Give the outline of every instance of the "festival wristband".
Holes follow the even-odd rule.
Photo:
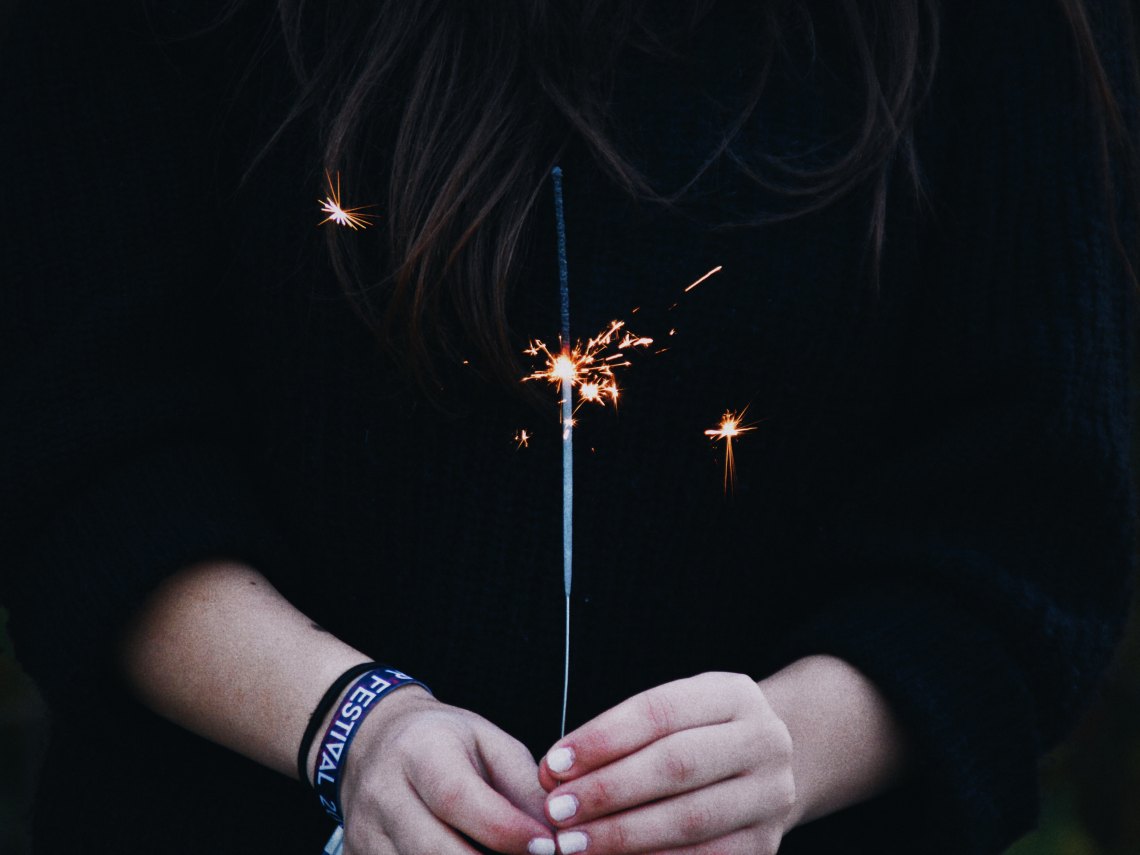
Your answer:
[[[395,669],[381,666],[370,670],[352,684],[335,714],[321,742],[314,772],[314,788],[323,808],[339,823],[345,823],[340,800],[341,775],[348,750],[364,718],[377,706],[380,699],[394,690],[407,685],[418,685],[431,692],[426,685]]]
[[[375,661],[358,664],[350,668],[338,677],[325,692],[310,717],[300,743],[297,759],[298,776],[304,785],[312,789],[308,774],[308,757],[314,740],[321,724],[348,684],[361,675],[369,671],[384,667]]]

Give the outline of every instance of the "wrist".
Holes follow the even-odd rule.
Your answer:
[[[907,744],[890,708],[878,689],[860,672],[842,660],[829,656],[812,656],[799,660],[757,684],[788,730],[793,742],[792,771],[797,795],[787,824],[789,829],[874,797],[902,779],[907,759]]]
[[[362,734],[383,724],[382,719],[390,719],[404,710],[407,704],[431,698],[430,692],[422,684],[398,670],[369,662],[333,701],[318,732],[324,735],[309,748],[306,767],[307,777],[324,809],[335,819],[343,825],[344,813],[341,792],[349,765],[349,756],[367,750],[367,744],[355,745]],[[402,700],[409,694],[413,695],[411,701]]]
[[[439,707],[440,703],[429,691],[418,685],[410,685],[390,694],[374,712],[361,722],[359,732],[345,763],[342,773],[342,787],[344,794],[356,791],[359,777],[365,770],[367,765],[360,760],[379,751],[379,746],[387,736],[402,725],[404,721],[427,710]],[[312,762],[316,765],[316,752]]]

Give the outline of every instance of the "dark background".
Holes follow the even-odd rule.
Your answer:
[[[1135,855],[1140,852],[1140,723],[1140,622],[1135,618],[1140,599],[1134,606],[1130,631],[1100,696],[1072,739],[1043,763],[1044,801],[1041,828],[1010,850],[1009,855]],[[24,828],[34,784],[36,761],[47,738],[46,714],[34,688],[18,666],[5,636],[0,629],[0,854],[25,855],[29,850]],[[16,0],[0,0],[0,29],[4,24]],[[7,617],[0,608],[0,628]]]

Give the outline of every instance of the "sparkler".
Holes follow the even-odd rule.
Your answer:
[[[568,699],[572,573],[573,492],[573,430],[575,422],[574,389],[578,390],[579,404],[592,403],[603,405],[608,399],[615,407],[621,394],[614,370],[631,365],[625,351],[635,348],[648,348],[653,342],[652,338],[637,335],[626,328],[624,321],[614,320],[596,336],[583,343],[572,341],[570,335],[568,273],[562,176],[561,168],[556,166],[551,173],[554,194],[560,291],[560,345],[556,352],[539,339],[532,340],[525,352],[532,357],[542,357],[544,366],[523,379],[549,381],[560,389],[560,414],[562,429],[562,484],[563,572],[565,607],[564,672],[561,723],[561,735],[565,736]],[[720,270],[718,266],[687,287],[687,293]]]
[[[328,184],[328,196],[324,199],[319,199],[320,210],[329,215],[317,226],[330,222],[356,230],[362,230],[371,225],[375,217],[360,212],[376,206],[368,205],[351,208],[342,207],[341,197],[340,172],[337,173],[335,185],[331,176],[326,170],[326,177]]]
[[[555,204],[560,292],[561,352],[553,361],[552,369],[561,386],[563,529],[563,573],[565,604],[564,671],[561,723],[561,737],[565,736],[568,699],[572,570],[573,470],[572,439],[573,424],[572,393],[576,369],[570,342],[568,271],[561,167],[555,166],[552,171]]]
[[[563,503],[563,564],[565,607],[564,673],[561,732],[565,736],[569,672],[570,628],[570,602],[572,582],[573,464],[572,441],[576,410],[585,403],[604,405],[607,400],[616,407],[621,392],[615,371],[632,365],[626,352],[635,348],[648,348],[654,343],[653,338],[638,335],[627,329],[624,321],[614,320],[594,338],[571,343],[569,324],[569,299],[564,210],[561,168],[555,167],[552,172],[558,245],[561,321],[560,347],[555,351],[538,339],[533,339],[524,353],[541,360],[541,367],[525,377],[524,381],[538,380],[549,382],[560,389],[562,437]],[[723,269],[718,265],[687,286],[682,293],[688,293]],[[738,433],[752,428],[740,428],[734,423],[730,429]],[[573,399],[575,388],[579,399],[576,407]],[[677,330],[671,328],[668,335],[673,336]],[[731,439],[730,435],[728,449],[731,457]],[[526,444],[516,435],[521,447]],[[668,348],[661,348],[656,353],[662,353]]]
[[[725,441],[725,460],[724,487],[726,494],[732,490],[735,479],[735,465],[732,441],[744,433],[749,432],[755,429],[754,425],[746,425],[742,424],[747,408],[739,414],[735,414],[727,410],[722,417],[722,421],[717,428],[703,431],[714,442],[721,440]]]

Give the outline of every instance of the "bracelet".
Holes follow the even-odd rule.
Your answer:
[[[360,723],[377,705],[378,700],[396,689],[409,685],[418,685],[431,692],[426,685],[399,671],[385,666],[379,666],[371,669],[352,684],[324,735],[314,772],[314,788],[323,808],[340,824],[345,823],[340,801],[341,773],[348,749],[356,735]]]
[[[308,778],[308,756],[320,725],[347,685],[358,676],[371,670],[382,667],[379,662],[366,662],[351,667],[337,678],[325,692],[309,719],[298,750],[297,762],[298,776],[302,783],[310,789],[314,789]]]

